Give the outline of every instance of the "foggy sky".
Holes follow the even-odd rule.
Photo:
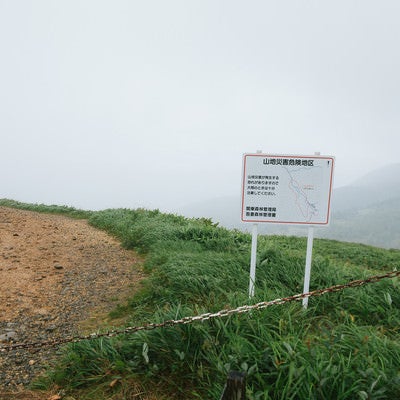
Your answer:
[[[308,155],[318,151],[336,157],[335,186],[343,186],[369,171],[399,161],[400,123],[400,43],[400,3],[396,1],[217,1],[133,1],[104,1],[0,0],[0,93],[1,177],[0,196],[26,202],[67,205],[88,209],[115,207],[142,207],[176,211],[184,204],[213,197],[240,194],[242,154],[260,149],[267,153]]]

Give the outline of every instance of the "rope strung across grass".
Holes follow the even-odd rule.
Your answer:
[[[19,349],[34,349],[46,347],[53,347],[68,343],[75,343],[86,340],[92,340],[105,337],[114,337],[119,335],[135,333],[139,331],[148,330],[198,322],[203,322],[214,318],[230,316],[229,315],[246,313],[255,310],[260,310],[275,305],[281,305],[290,302],[302,300],[303,298],[320,296],[329,293],[338,292],[347,288],[363,286],[370,283],[374,283],[387,278],[394,278],[400,276],[400,271],[392,271],[383,275],[377,275],[365,279],[355,280],[345,284],[332,286],[327,288],[315,290],[307,293],[298,294],[283,298],[279,298],[271,301],[260,302],[253,305],[246,305],[231,309],[224,309],[214,313],[206,313],[196,316],[190,316],[175,320],[169,320],[159,323],[149,323],[141,326],[118,329],[100,333],[94,333],[89,335],[72,337],[56,338],[47,341],[26,343],[14,343],[7,345],[0,345],[0,352],[6,352]]]

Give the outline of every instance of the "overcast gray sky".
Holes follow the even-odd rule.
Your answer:
[[[28,202],[67,205],[88,209],[115,207],[143,207],[177,211],[184,204],[213,197],[240,194],[242,154],[260,149],[267,153],[309,155],[316,151],[336,157],[335,187],[345,185],[367,172],[390,163],[399,162],[400,126],[400,2],[380,0],[290,1],[183,0],[179,1],[0,0],[0,91],[1,179],[0,196]]]

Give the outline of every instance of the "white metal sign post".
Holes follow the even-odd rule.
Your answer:
[[[310,279],[311,275],[311,269],[312,255],[313,245],[314,229],[311,225],[308,229],[307,247],[306,254],[306,260],[305,271],[303,289],[303,294],[309,292]],[[303,308],[307,308],[308,304],[308,297],[304,297],[302,301]]]
[[[309,156],[299,155],[280,155],[255,153],[253,154],[244,154],[243,161],[241,220],[245,222],[253,223],[252,251],[250,277],[249,294],[251,298],[254,294],[257,235],[257,223],[268,223],[309,226],[309,232],[304,289],[308,293],[312,250],[313,226],[328,226],[330,216],[330,207],[333,179],[334,158],[330,156],[313,155]],[[307,300],[302,305],[307,306]]]
[[[258,231],[258,225],[253,223],[252,234],[251,256],[250,267],[250,272],[249,293],[249,297],[254,297],[255,280],[256,264],[257,245]]]

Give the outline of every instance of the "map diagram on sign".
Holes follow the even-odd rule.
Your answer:
[[[333,157],[319,156],[291,156],[256,154],[244,154],[242,192],[242,222],[263,222],[297,224],[327,225],[329,221],[334,159]]]
[[[310,180],[314,183],[308,183],[310,182],[309,175],[307,175],[311,172],[311,167],[307,170],[305,174],[303,169],[296,169],[291,171],[288,167],[284,167],[288,175],[289,179],[288,187],[292,191],[294,199],[295,204],[299,211],[306,221],[310,221],[314,218],[318,216],[319,207],[318,206],[318,199],[315,199],[313,195],[315,194],[315,179]]]

